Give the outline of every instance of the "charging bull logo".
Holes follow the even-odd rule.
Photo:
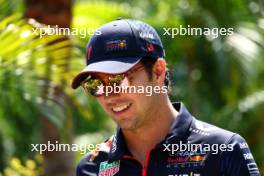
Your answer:
[[[126,40],[110,40],[112,41],[108,41],[106,44],[106,50],[107,52],[114,51],[120,51],[127,50],[127,47],[128,45]]]

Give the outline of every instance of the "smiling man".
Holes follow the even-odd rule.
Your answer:
[[[245,140],[237,134],[214,126],[198,120],[190,114],[182,103],[171,103],[167,92],[169,83],[165,55],[161,41],[156,31],[149,25],[140,21],[127,19],[118,19],[102,26],[98,29],[101,35],[93,35],[88,43],[86,52],[87,66],[74,79],[71,87],[75,89],[81,85],[86,92],[95,97],[102,107],[112,118],[118,126],[115,134],[103,143],[93,152],[84,156],[77,168],[77,176],[181,176],[185,175],[200,176],[215,176],[219,175],[230,176],[237,176],[260,175],[256,164]],[[151,97],[148,90],[152,90]]]

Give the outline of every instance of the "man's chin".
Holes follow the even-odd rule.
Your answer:
[[[127,131],[135,130],[136,128],[136,126],[130,122],[119,122],[118,124],[121,129]]]

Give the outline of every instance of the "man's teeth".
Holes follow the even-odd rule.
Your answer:
[[[129,102],[128,104],[117,106],[112,108],[112,109],[114,112],[118,112],[123,111],[123,110],[128,108],[131,104]]]

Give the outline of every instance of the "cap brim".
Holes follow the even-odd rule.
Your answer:
[[[73,79],[72,84],[72,88],[75,89],[79,87],[81,82],[90,74],[95,73],[115,74],[118,74],[123,73],[127,71],[137,64],[141,59],[141,57],[125,57],[121,58],[116,58],[113,60],[105,60],[103,61],[90,64],[87,66]]]

